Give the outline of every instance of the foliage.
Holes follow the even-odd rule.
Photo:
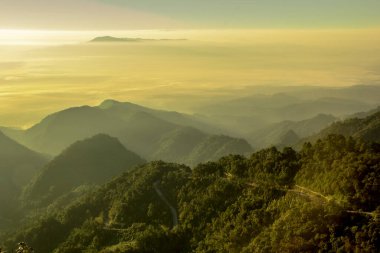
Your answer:
[[[379,144],[370,144],[336,135],[332,135],[313,144],[307,143],[299,153],[290,148],[283,149],[269,148],[256,152],[248,158],[237,155],[226,156],[218,161],[201,164],[192,169],[182,165],[160,162],[152,162],[128,172],[106,184],[94,193],[80,199],[63,210],[37,221],[35,225],[8,236],[7,245],[23,239],[35,247],[37,252],[100,252],[105,253],[120,252],[376,252],[380,247],[379,209],[380,153]],[[170,210],[157,195],[152,185],[159,181],[161,190],[178,212],[180,225],[173,227]],[[47,240],[52,234],[54,238]]]

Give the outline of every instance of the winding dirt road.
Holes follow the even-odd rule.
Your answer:
[[[162,192],[159,187],[159,181],[156,181],[153,185],[154,189],[163,202],[169,207],[172,217],[172,221],[173,227],[177,226],[179,224],[178,219],[177,211],[176,210],[170,203]]]

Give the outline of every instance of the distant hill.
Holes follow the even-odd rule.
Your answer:
[[[173,41],[171,40],[178,41],[183,41],[186,39],[152,39],[134,38],[121,38],[109,36],[104,36],[100,37],[97,37],[91,40],[90,43],[102,42],[105,43],[119,42],[123,43],[130,42],[137,42],[154,41]]]
[[[281,117],[292,120],[301,120],[309,117],[309,115],[324,114],[331,114],[335,116],[341,116],[349,114],[358,111],[367,110],[373,107],[369,104],[356,100],[341,98],[325,97],[310,101],[305,101],[301,103],[297,103],[283,107],[276,111],[279,117]]]
[[[346,117],[347,119],[354,118],[365,118],[374,114],[378,112],[380,112],[380,106],[378,106],[378,107],[368,111],[355,113],[355,114],[350,115]]]
[[[194,155],[194,151],[207,140],[217,139],[223,149],[210,148],[207,152],[213,155],[205,158],[207,160],[229,154],[242,154],[252,151],[247,141],[236,139],[235,145],[229,145],[231,139],[225,138],[220,135],[209,134],[209,132],[217,133],[221,131],[189,115],[165,111],[155,110],[130,103],[122,103],[112,100],[108,100],[96,107],[87,106],[72,108],[49,115],[39,123],[17,136],[18,140],[34,150],[55,155],[59,153],[75,141],[101,133],[109,134],[118,138],[126,148],[149,160],[164,159],[171,162],[186,162],[191,166],[203,160]],[[184,145],[188,152],[182,152]],[[195,134],[200,138],[192,138]]]
[[[42,205],[50,203],[58,197],[80,186],[85,185],[100,184],[109,180],[113,177],[121,174],[144,162],[139,156],[129,151],[115,138],[103,134],[99,134],[91,138],[76,142],[45,166],[26,188],[23,195],[23,200],[28,202],[32,201]]]
[[[124,119],[128,119],[132,113],[139,112],[145,112],[158,118],[169,122],[177,125],[191,127],[196,128],[207,133],[222,133],[223,131],[215,126],[205,122],[198,118],[192,115],[181,113],[175,111],[171,111],[159,110],[150,108],[127,102],[121,102],[114,100],[109,99],[102,102],[98,107],[107,112],[120,118]]]
[[[289,147],[295,145],[293,144],[297,144],[300,140],[300,137],[292,130],[288,130],[288,131],[284,133],[280,136],[279,141],[276,145],[279,148]]]
[[[335,88],[337,87],[302,87],[299,89],[296,88],[294,91],[290,91],[289,94],[297,97],[301,97],[307,100],[313,100],[326,97],[342,99],[346,99],[359,101],[374,105],[379,105],[380,97],[380,85],[354,85],[354,86]]]
[[[314,141],[321,138],[324,138],[331,134],[339,134],[347,137],[351,137],[371,142],[380,142],[380,111],[373,114],[364,118],[354,118],[341,121],[333,123],[332,125],[324,129],[319,133],[312,136],[303,141]]]
[[[40,167],[41,168],[47,162],[47,158],[23,146],[5,135],[0,130],[0,203],[8,203],[5,205],[0,204],[0,218],[8,213],[14,212],[15,201],[20,193],[22,188],[28,183]]]
[[[70,108],[50,115],[45,118],[39,123],[26,130],[22,136],[18,140],[32,149],[41,152],[53,155],[57,155],[74,142],[101,133],[108,133],[113,136],[114,136],[115,131],[119,130],[123,124],[123,121],[117,118],[112,117],[99,108],[95,107],[83,106],[82,107]]]
[[[243,139],[234,138],[222,135],[216,135],[212,136],[209,136],[201,141],[192,151],[187,161],[190,164],[195,165],[201,162],[211,161],[215,161],[221,157],[228,155],[246,154],[252,150],[250,145]]]
[[[251,88],[246,88],[242,91],[236,92],[207,101],[194,106],[194,112],[204,116],[205,119],[216,124],[221,128],[229,130],[229,135],[239,136],[248,139],[253,132],[282,121],[299,121],[308,119],[320,114],[328,114],[338,118],[347,118],[348,115],[370,110],[380,105],[380,85],[357,85],[349,87],[288,86],[255,86]]]
[[[109,36],[105,36],[101,37],[97,37],[91,40],[90,42],[140,42],[145,40],[146,39],[136,38],[120,38]]]
[[[337,118],[331,115],[320,114],[312,118],[300,121],[285,121],[278,123],[272,124],[262,129],[253,132],[248,140],[256,148],[263,148],[271,146],[282,146],[284,136],[290,131],[292,131],[294,135],[298,136],[298,139],[307,137],[317,133],[337,120]],[[288,143],[288,145],[293,145],[292,144]]]

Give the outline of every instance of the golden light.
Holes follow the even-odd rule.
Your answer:
[[[79,35],[81,32],[62,31],[46,30],[33,30],[11,29],[0,29],[0,45],[38,45],[61,44],[72,44],[77,42],[74,35]]]

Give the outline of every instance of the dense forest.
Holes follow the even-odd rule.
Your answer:
[[[226,156],[217,161],[200,164],[192,169],[184,165],[161,162],[152,162],[125,173],[99,188],[95,189],[64,208],[54,209],[20,229],[3,236],[5,246],[10,248],[19,241],[27,241],[37,252],[234,252],[376,252],[380,247],[380,227],[379,223],[380,145],[338,135],[330,135],[314,144],[306,143],[299,152],[289,148],[279,150],[273,147],[253,153],[249,158],[238,155]],[[178,224],[174,224],[174,218],[170,207],[174,207],[178,215]],[[159,196],[158,191],[163,194],[164,200]]]

